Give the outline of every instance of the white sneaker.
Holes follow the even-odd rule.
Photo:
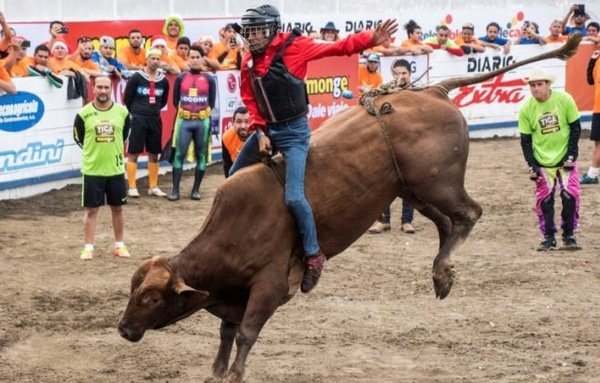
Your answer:
[[[134,198],[139,198],[140,196],[140,195],[137,188],[132,188],[128,189],[128,196]]]
[[[148,195],[150,196],[165,197],[168,195],[165,193],[157,187],[155,187],[148,190]]]

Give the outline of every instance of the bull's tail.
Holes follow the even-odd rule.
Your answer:
[[[564,45],[559,48],[512,64],[494,71],[475,76],[463,77],[452,79],[448,79],[434,85],[436,87],[441,87],[448,92],[456,88],[477,83],[482,82],[516,68],[534,62],[555,58],[565,60],[574,55],[583,36],[579,34],[573,34]]]

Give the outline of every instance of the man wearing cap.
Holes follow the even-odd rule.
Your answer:
[[[368,56],[366,65],[359,65],[358,76],[358,90],[360,94],[362,94],[370,90],[378,87],[382,84],[383,80],[381,74],[379,73],[380,57],[378,54],[373,53]]]
[[[169,55],[169,51],[167,47],[167,41],[165,37],[160,35],[151,37],[151,49],[160,51],[161,55],[159,68],[168,73],[175,74],[181,73],[181,71],[173,59]]]
[[[158,71],[162,53],[159,49],[149,49],[147,53],[147,65],[141,70],[134,73],[128,81],[124,93],[123,101],[131,116],[131,132],[127,150],[128,156],[126,167],[129,188],[128,193],[129,197],[138,198],[140,197],[136,184],[138,158],[145,148],[148,153],[148,164],[149,186],[148,195],[160,197],[165,197],[166,193],[162,192],[158,186],[158,174],[159,168],[158,157],[162,149],[162,123],[159,111],[168,103],[169,85],[163,71]]]
[[[308,99],[304,80],[307,70],[308,62],[319,58],[354,54],[385,41],[398,29],[395,20],[388,20],[378,25],[375,30],[361,32],[330,44],[319,43],[301,34],[297,29],[289,33],[281,32],[281,18],[277,8],[269,4],[247,9],[242,18],[242,33],[247,42],[249,50],[244,54],[241,67],[241,97],[250,113],[250,131],[252,132],[231,169],[232,176],[240,168],[260,161],[259,153],[270,156],[273,148],[282,153],[286,164],[284,202],[295,219],[303,247],[305,271],[301,286],[301,292],[311,291],[319,280],[326,258],[319,244],[312,209],[304,194],[304,176],[311,132],[306,115],[308,111]]]
[[[142,46],[144,40],[141,31],[137,29],[131,29],[128,34],[128,45],[120,49],[117,55],[117,59],[129,70],[138,70],[143,68],[146,63],[146,54],[145,50]]]
[[[238,69],[241,61],[241,55],[236,38],[236,33],[231,23],[227,23],[219,32],[220,41],[216,43],[208,55],[208,57],[215,59],[220,63],[220,69]]]
[[[90,76],[95,77],[101,75],[102,73],[99,68],[97,63],[92,60],[91,57],[94,50],[91,38],[86,36],[82,36],[77,40],[78,44],[78,48],[73,55],[69,56],[70,59],[81,67],[84,72]]]
[[[162,32],[165,37],[165,46],[170,52],[174,52],[176,49],[178,39],[184,35],[185,31],[185,27],[182,18],[178,15],[173,14],[166,19],[162,29]]]
[[[216,93],[216,84],[213,76],[202,71],[203,60],[199,47],[195,46],[190,48],[190,71],[180,74],[175,81],[173,93],[173,104],[177,110],[177,117],[175,122],[172,141],[175,148],[175,154],[173,160],[173,189],[168,198],[172,202],[180,199],[179,185],[183,172],[183,163],[191,143],[193,140],[196,159],[195,178],[191,193],[191,199],[200,200],[200,185],[202,181],[208,160],[208,151],[211,129],[211,112],[215,105]]]
[[[99,42],[99,51],[94,51],[92,54],[92,60],[99,65],[98,66],[103,75],[116,77],[117,78],[121,78],[124,74],[128,74],[127,70],[123,64],[114,57],[115,47],[115,42],[113,38],[109,36],[101,36]]]
[[[482,44],[478,39],[474,37],[474,25],[471,23],[465,23],[462,27],[462,29],[458,37],[453,41],[467,54],[484,52],[485,48]]]
[[[339,31],[335,26],[334,22],[330,21],[329,20],[324,27],[320,29],[320,39],[324,41],[337,41],[340,39],[339,36]]]
[[[578,225],[580,198],[580,185],[577,165],[578,143],[581,129],[579,112],[573,98],[568,93],[551,89],[555,76],[541,68],[534,68],[526,81],[529,85],[532,96],[525,101],[519,113],[519,129],[523,154],[528,165],[530,179],[536,183],[536,204],[535,209],[538,216],[540,230],[544,238],[536,250],[545,251],[557,249],[555,235],[557,231],[554,220],[554,194],[558,184],[562,203],[561,221],[563,249],[573,250],[579,249],[574,232]]]

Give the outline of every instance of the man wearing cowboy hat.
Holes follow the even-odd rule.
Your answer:
[[[521,135],[521,144],[524,156],[529,168],[530,179],[536,183],[536,211],[539,220],[540,230],[545,237],[536,250],[545,251],[556,249],[554,213],[554,196],[557,185],[559,185],[562,204],[561,221],[563,249],[570,250],[579,249],[574,232],[578,225],[580,198],[580,183],[577,165],[578,143],[581,129],[579,112],[573,98],[568,93],[550,89],[556,77],[541,68],[534,68],[529,77],[524,79],[529,85],[532,95],[524,104],[519,113],[519,131]]]

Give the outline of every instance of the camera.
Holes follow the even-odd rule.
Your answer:
[[[59,29],[59,33],[64,34],[68,33],[69,31],[68,27],[64,26]]]
[[[577,6],[578,8],[574,10],[574,15],[576,16],[580,16],[585,15],[585,4],[577,4]]]
[[[21,47],[24,48],[29,48],[31,46],[31,42],[28,40],[23,40],[21,43]]]
[[[523,29],[528,28],[530,25],[530,21],[526,20],[523,23]]]

